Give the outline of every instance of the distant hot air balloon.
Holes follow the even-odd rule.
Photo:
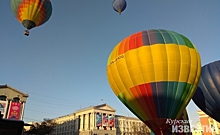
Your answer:
[[[170,127],[165,121],[169,118],[178,118],[181,114],[191,99],[196,89],[200,77],[201,67],[200,56],[196,48],[190,40],[184,36],[173,31],[157,29],[142,31],[131,35],[119,42],[112,51],[108,59],[107,66],[107,75],[110,86],[116,95],[124,104],[132,112],[150,128],[154,131],[155,134],[168,134]]]
[[[127,5],[126,1],[124,0],[114,0],[113,3],[113,9],[120,14],[124,11]]]
[[[202,67],[201,76],[197,89],[192,99],[197,106],[204,112],[211,117],[217,121],[220,122],[220,114],[219,116],[220,110],[220,60],[205,65]]]
[[[29,30],[33,28],[41,25],[48,21],[52,13],[52,6],[50,0],[11,0],[11,6],[13,13],[17,19],[27,30],[25,30],[25,35],[29,36]]]

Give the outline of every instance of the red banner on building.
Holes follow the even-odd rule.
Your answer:
[[[114,127],[114,116],[110,116],[109,119],[109,125],[110,127]]]
[[[103,115],[103,120],[101,121],[103,121],[102,125],[104,126],[108,126],[108,115],[104,114]]]
[[[15,102],[11,102],[10,104],[10,108],[8,114],[8,119],[19,120],[20,120],[21,110],[21,103]]]

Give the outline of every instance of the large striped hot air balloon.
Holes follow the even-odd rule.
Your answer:
[[[52,13],[52,6],[50,0],[11,0],[11,8],[13,12],[13,13],[17,19],[27,30],[25,31],[25,35],[29,36],[29,30],[33,28],[41,25],[48,21]]]
[[[182,35],[172,31],[159,29],[153,29],[151,30],[138,32],[129,36],[118,43],[112,51],[108,59],[107,66],[107,75],[109,83],[116,96],[123,102],[125,106],[135,114],[139,118],[152,129],[155,134],[169,134],[170,126],[166,124],[167,117],[173,119],[178,118],[186,107],[195,92],[200,77],[201,65],[200,56],[196,48],[189,39]]]
[[[211,117],[217,121],[220,122],[220,114],[219,116],[220,110],[220,60],[218,60],[205,65],[202,68],[201,77],[196,91],[192,99],[193,99],[194,103],[204,112]]]

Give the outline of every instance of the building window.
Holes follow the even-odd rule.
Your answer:
[[[85,114],[83,114],[83,127],[81,128],[85,129]]]
[[[17,102],[17,104],[20,100],[20,98],[18,97],[14,97],[13,100],[13,102]]]
[[[80,126],[80,119],[81,119],[79,115],[78,117],[78,129],[82,128]]]
[[[6,99],[7,97],[3,95],[1,95],[0,98],[0,100],[5,101],[6,101]]]

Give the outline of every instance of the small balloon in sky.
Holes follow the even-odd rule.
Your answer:
[[[124,0],[114,0],[113,3],[113,9],[120,14],[124,11],[127,5],[126,1]]]
[[[29,35],[29,30],[33,28],[41,25],[48,21],[51,16],[52,12],[52,6],[50,0],[11,0],[11,8],[13,13],[16,18],[26,29],[24,34],[27,36]]]

